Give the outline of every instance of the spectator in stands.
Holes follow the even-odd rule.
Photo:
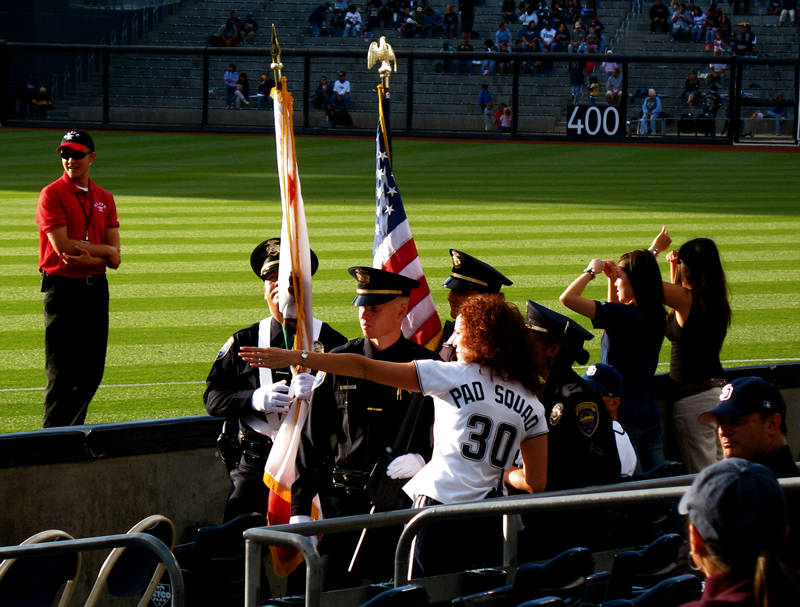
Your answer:
[[[409,7],[405,7],[403,15],[401,19],[400,34],[406,38],[413,38],[419,31],[421,27],[419,23],[414,17],[414,15]]]
[[[718,19],[717,30],[723,43],[727,45],[732,35],[732,23],[728,14],[724,12],[721,12]],[[717,37],[715,33],[714,38],[714,47],[717,48]],[[726,51],[725,47],[722,51]]]
[[[345,10],[341,10],[334,8],[330,16],[328,31],[329,35],[335,37],[342,37],[345,29]]]
[[[592,259],[584,272],[571,283],[558,299],[566,307],[592,320],[593,326],[604,330],[601,346],[601,361],[611,364],[622,374],[625,382],[620,420],[635,447],[642,471],[648,471],[664,462],[663,443],[660,415],[655,396],[654,376],[664,335],[666,316],[663,304],[663,288],[660,271],[655,258],[649,250],[637,249],[621,256],[617,264],[610,260]],[[583,297],[583,291],[599,272],[606,274],[608,281],[608,298],[604,303]]]
[[[539,32],[539,39],[538,43],[540,52],[553,52],[552,46],[555,41],[557,30],[553,27],[552,23],[548,20]]]
[[[776,385],[762,378],[750,376],[737,378],[723,386],[717,406],[699,415],[700,424],[716,424],[720,444],[724,458],[738,457],[767,466],[777,477],[793,477],[800,476],[786,438],[787,429],[785,400]]]
[[[34,96],[31,101],[35,109],[36,116],[41,119],[45,119],[48,111],[54,107],[54,105],[47,91],[46,87],[42,86]]]
[[[581,43],[578,48],[579,52],[590,53],[595,53],[599,51],[601,44],[601,39],[597,34],[593,26],[590,25]]]
[[[688,515],[689,559],[706,577],[703,594],[699,600],[687,603],[682,607],[704,607],[730,605],[747,605],[755,607],[766,607],[776,605],[795,605],[800,603],[797,582],[782,557],[790,527],[791,519],[783,491],[774,474],[763,466],[737,457],[715,463],[698,474],[679,504],[679,513]]]
[[[333,89],[326,76],[321,76],[318,84],[310,99],[312,105],[315,109],[322,110],[330,103],[333,95]]]
[[[779,16],[781,12],[783,3],[782,0],[770,0],[767,9],[767,15]],[[791,2],[792,6],[796,6],[796,2]]]
[[[237,34],[237,46],[241,39],[241,32],[242,22],[240,18],[239,19],[236,10],[232,10],[227,21],[226,22],[226,26],[232,26],[235,30]]]
[[[428,38],[435,36],[441,36],[444,32],[444,19],[442,13],[430,6],[429,6],[424,9],[424,15],[422,29],[422,33]]]
[[[750,0],[733,0],[732,5],[733,3],[733,14],[736,15],[744,14],[746,15],[749,11],[749,6]]]
[[[491,92],[489,90],[488,84],[482,84],[480,92],[478,98],[478,104],[480,105],[482,113],[486,107],[493,99]]]
[[[459,9],[461,25],[461,34],[463,39],[470,39],[471,37],[474,23],[474,0],[459,0]]]
[[[700,83],[698,77],[697,72],[691,71],[684,84],[684,90],[682,94],[682,99],[691,107],[698,105],[702,99],[702,94],[700,90]]]
[[[486,106],[483,110],[484,126],[484,131],[495,131],[494,122],[494,101],[489,101]]]
[[[442,44],[440,51],[445,56],[441,59],[437,59],[434,64],[434,68],[437,73],[452,73],[454,70],[453,60],[449,57],[455,50],[446,39]]]
[[[362,27],[362,19],[359,11],[356,5],[352,4],[349,7],[344,17],[344,21],[345,25],[343,33],[343,37],[358,37]]]
[[[500,102],[497,107],[497,111],[495,112],[493,116],[494,130],[499,130],[506,107],[506,103]]]
[[[511,133],[512,131],[513,116],[512,111],[510,107],[506,106],[500,119],[500,126],[498,129],[499,132],[504,133]]]
[[[714,34],[718,31],[719,21],[722,13],[718,6],[712,5],[707,10],[705,14],[705,22],[702,36],[705,44],[705,50],[709,52],[712,48]]]
[[[512,36],[510,30],[509,30],[505,21],[501,21],[494,36],[494,41],[498,52],[510,52],[512,48]]]
[[[35,113],[35,107],[33,103],[34,98],[41,88],[41,85],[34,73],[29,73],[26,79],[25,88],[20,92],[18,110],[20,115],[26,117],[32,117]]]
[[[222,45],[228,47],[235,47],[239,46],[239,34],[237,28],[228,20],[221,28],[217,36],[222,40]]]
[[[569,62],[568,69],[569,79],[571,94],[571,103],[578,105],[585,84],[584,67],[582,63],[575,61]]]
[[[518,47],[519,50],[525,52],[534,52],[538,50],[538,29],[534,21],[530,21],[521,27],[519,32]]]
[[[673,2],[673,10],[670,17],[672,42],[688,38],[690,34],[690,30],[693,23],[692,16],[688,13],[685,5]]]
[[[692,23],[690,33],[690,37],[693,42],[701,42],[705,33],[706,21],[706,15],[699,6],[694,6],[692,10]]]
[[[318,37],[323,34],[323,32],[326,28],[326,17],[327,13],[330,8],[330,2],[325,2],[325,3],[317,5],[309,17],[309,21],[312,27],[312,34],[314,37]]]
[[[458,15],[453,5],[451,4],[447,4],[443,18],[443,23],[444,35],[447,37],[455,37],[458,32]]]
[[[781,122],[788,119],[788,107],[784,105],[775,105],[770,107],[765,111],[765,116],[774,119],[775,129],[775,135],[781,135],[782,131],[781,126]],[[784,102],[784,97],[783,93],[777,93],[775,100],[777,102]]]
[[[617,62],[613,61],[611,57],[607,57],[609,58],[601,63],[601,67],[607,78],[610,76],[614,69],[619,67],[619,64]],[[611,50],[606,51],[606,55],[612,55],[613,51]]]
[[[612,72],[607,79],[607,89],[605,95],[608,104],[616,106],[620,104],[623,96],[622,83],[622,77],[619,68],[614,68]]]
[[[602,398],[608,413],[611,418],[620,462],[620,478],[624,480],[633,477],[637,466],[637,457],[629,436],[618,421],[618,412],[621,405],[624,381],[620,373],[613,366],[603,363],[597,363],[588,367],[582,378],[587,385]]]
[[[252,11],[248,11],[246,17],[242,22],[240,30],[240,35],[243,43],[251,43],[254,41],[258,28],[258,24]]]
[[[604,26],[600,20],[598,15],[595,13],[591,18],[589,25],[589,29],[594,28],[594,32],[598,38],[598,52],[604,53],[606,48],[606,41],[605,30]]]
[[[642,106],[642,117],[640,122],[639,135],[648,135],[657,133],[657,121],[662,112],[662,104],[661,100],[657,95],[655,89],[649,88],[647,97],[644,100]]]
[[[710,83],[719,85],[721,82],[727,71],[727,64],[712,61],[709,65],[709,69],[707,78]],[[722,57],[722,49],[714,49],[713,54],[715,58]]]
[[[264,108],[273,109],[273,102],[270,93],[275,84],[272,78],[266,74],[261,74],[257,92],[258,102],[260,108]]]
[[[331,102],[326,105],[326,126],[332,128],[338,126],[353,127],[353,122],[351,116],[344,106],[335,107]]]
[[[378,12],[378,26],[382,28],[386,28],[393,27],[396,15],[396,13],[392,10],[391,6],[388,2],[382,5]]]
[[[752,27],[750,23],[745,22],[743,26],[743,30],[744,38],[752,47],[752,52],[754,56],[756,54],[757,40],[757,35],[752,31]]]
[[[230,64],[223,75],[223,80],[226,87],[227,98],[226,105],[226,109],[231,109],[235,106],[236,97],[235,93],[239,78],[239,75],[234,64]]]
[[[535,11],[535,7],[533,3],[529,3],[526,8],[524,12],[520,15],[519,20],[522,25],[527,25],[532,22],[534,26],[538,25],[538,16]]]
[[[456,64],[456,73],[469,74],[472,70],[472,61],[470,60],[459,59]],[[468,39],[462,39],[462,40],[456,50],[458,52],[473,52],[474,50]]]
[[[731,50],[735,56],[747,57],[756,55],[754,46],[746,39],[744,32],[739,32],[731,42],[730,45]]]
[[[349,5],[348,0],[334,0],[334,4],[333,9],[345,13],[348,8]]]
[[[345,109],[349,111],[351,106],[351,86],[349,80],[346,79],[346,73],[342,71],[338,73],[338,77],[333,86],[333,95],[331,99],[332,103],[336,109],[343,106]]]
[[[235,106],[238,110],[243,102],[246,106],[250,104],[249,97],[250,88],[248,79],[246,73],[240,73],[234,90],[235,102]]]
[[[666,325],[666,336],[672,344],[669,374],[675,388],[675,399],[672,409],[672,422],[679,453],[689,473],[696,473],[716,461],[720,456],[715,429],[699,423],[698,417],[718,402],[725,380],[719,354],[731,322],[731,314],[726,277],[715,242],[707,238],[695,238],[683,244],[679,249],[670,251],[666,258],[670,266],[670,282],[664,282],[664,302],[670,309]],[[665,226],[654,239],[649,249],[655,256],[668,249],[672,240]],[[718,104],[716,109],[710,108],[713,120]]]
[[[567,24],[563,22],[559,24],[556,36],[551,46],[552,52],[569,52],[571,45],[571,38]]]
[[[703,95],[702,108],[702,117],[711,120],[709,134],[713,136],[716,131],[716,117],[721,104],[721,96],[719,93],[719,88],[717,84],[711,84],[710,89]]]
[[[783,25],[788,15],[791,25],[795,25],[796,21],[796,16],[797,0],[781,0],[781,8],[778,23],[779,27]]]

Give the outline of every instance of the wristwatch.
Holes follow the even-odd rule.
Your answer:
[[[307,359],[309,354],[308,351],[304,350],[300,353],[301,362],[305,362]]]
[[[589,266],[582,272],[590,275],[591,279],[595,279],[596,274],[595,270],[590,266]]]

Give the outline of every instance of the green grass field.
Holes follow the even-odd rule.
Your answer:
[[[697,236],[711,236],[720,247],[731,288],[735,319],[722,353],[725,366],[800,359],[800,174],[797,153],[621,146],[397,140],[394,146],[394,169],[426,274],[443,319],[447,315],[446,290],[439,285],[449,272],[449,247],[459,248],[488,261],[515,280],[506,297],[521,306],[529,297],[564,312],[556,297],[593,257],[613,257],[633,248],[647,246],[662,224],[668,224],[676,244]],[[262,239],[279,234],[281,216],[273,139],[268,136],[95,132],[98,156],[92,174],[97,183],[115,193],[121,224],[123,264],[110,274],[111,326],[105,379],[90,408],[87,423],[202,414],[204,380],[220,345],[235,331],[266,315],[260,284],[249,269],[249,251]],[[4,210],[0,238],[0,354],[0,433],[40,428],[43,374],[43,335],[34,214],[38,191],[62,173],[55,149],[62,131],[1,129],[0,134],[0,202]],[[356,310],[351,306],[355,282],[344,271],[350,265],[370,263],[374,215],[374,139],[298,138],[298,157],[311,241],[322,262],[314,281],[315,314],[349,336],[357,336]],[[597,280],[586,293],[603,299],[606,281]],[[599,357],[599,338],[590,342],[593,361]],[[669,346],[664,344],[661,361],[668,360]]]

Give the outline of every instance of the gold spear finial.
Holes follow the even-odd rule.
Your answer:
[[[384,89],[389,91],[389,82],[392,71],[397,71],[397,66],[395,54],[392,47],[386,40],[385,36],[381,36],[379,42],[372,42],[369,47],[368,51],[367,62],[368,69],[371,69],[379,60],[381,63],[378,72]]]
[[[272,23],[271,44],[271,55],[272,61],[271,66],[274,76],[276,87],[280,88],[281,84],[283,63],[281,61],[281,51],[277,36],[275,25]]]

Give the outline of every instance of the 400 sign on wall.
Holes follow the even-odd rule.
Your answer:
[[[567,110],[567,120],[566,131],[568,136],[586,138],[604,138],[622,136],[626,133],[621,128],[620,114],[617,107],[613,106],[604,107],[593,105],[568,105]]]

